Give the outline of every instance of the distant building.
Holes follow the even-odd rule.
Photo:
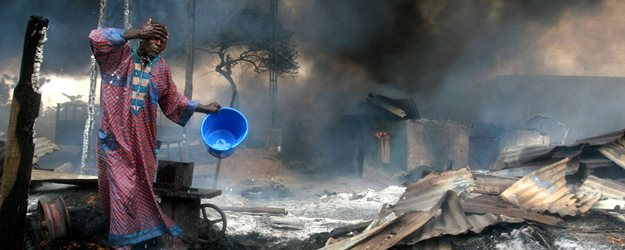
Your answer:
[[[365,167],[381,171],[390,176],[411,175],[418,180],[424,170],[456,170],[467,165],[472,169],[488,169],[497,159],[502,149],[509,146],[526,145],[548,145],[550,141],[549,136],[535,129],[519,129],[498,127],[492,124],[475,124],[459,121],[421,119],[412,99],[397,100],[379,95],[371,95],[367,98],[368,102],[361,110],[361,115],[345,116],[331,123],[328,132],[330,134],[326,152],[332,169],[345,174],[352,173],[361,178]]]

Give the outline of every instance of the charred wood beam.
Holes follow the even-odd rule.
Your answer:
[[[329,237],[333,238],[337,238],[345,234],[352,232],[356,232],[360,233],[361,232],[369,226],[373,221],[374,220],[371,220],[357,224],[339,228],[334,229],[330,232]]]
[[[238,212],[259,213],[276,214],[285,215],[289,214],[285,208],[280,208],[260,207],[221,207],[222,210],[227,211]]]
[[[35,118],[38,116],[41,99],[41,95],[36,88],[39,68],[42,58],[42,48],[45,41],[48,24],[48,19],[38,16],[31,16],[28,22],[25,37],[20,76],[18,83],[14,90],[7,139],[6,151],[0,196],[0,249],[22,249],[25,230],[28,197],[34,151],[33,135]]]
[[[401,118],[405,117],[407,115],[405,111],[377,98],[374,96],[368,96],[364,98],[368,101],[396,115]]]

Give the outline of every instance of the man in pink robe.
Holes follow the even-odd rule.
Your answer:
[[[98,166],[99,190],[105,217],[110,221],[109,243],[120,249],[130,249],[132,245],[168,233],[174,237],[183,232],[173,221],[163,214],[155,197],[152,187],[157,165],[157,108],[160,107],[164,115],[177,124],[184,126],[195,111],[207,114],[219,112],[221,106],[216,103],[205,105],[199,104],[178,93],[168,65],[159,55],[165,48],[168,37],[168,33],[164,24],[152,23],[151,19],[137,29],[122,29],[110,28],[93,30],[89,36],[92,50],[99,65],[102,77],[101,90],[101,105],[102,117],[98,135]],[[137,48],[131,47],[127,41],[133,39],[141,39]]]

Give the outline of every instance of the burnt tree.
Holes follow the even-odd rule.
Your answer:
[[[0,249],[22,249],[25,230],[25,224],[32,163],[34,151],[33,135],[35,118],[38,116],[41,99],[41,95],[33,84],[37,84],[40,63],[42,59],[42,46],[45,41],[48,22],[46,18],[38,16],[31,16],[26,30],[20,77],[17,85],[14,90],[7,139],[6,151],[0,196]]]
[[[269,71],[271,66],[271,59],[272,17],[268,14],[263,14],[257,9],[244,9],[244,10],[227,14],[222,18],[216,18],[221,22],[209,26],[213,28],[208,32],[206,40],[197,49],[216,56],[214,69],[228,80],[233,91],[230,107],[238,107],[237,88],[232,76],[234,65],[243,64],[251,65],[253,72],[260,73]],[[293,32],[286,30],[281,22],[276,22],[275,55],[277,59],[277,64],[275,70],[278,76],[293,75],[298,73],[299,66],[296,60],[298,56],[297,46],[292,38]]]

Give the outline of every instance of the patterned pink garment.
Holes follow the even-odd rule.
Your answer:
[[[135,50],[122,37],[124,29],[107,28],[92,31],[89,37],[94,55],[100,67],[102,77],[101,90],[101,101],[102,119],[98,133],[99,143],[97,160],[98,165],[99,190],[105,217],[110,220],[109,244],[116,246],[128,246],[168,233],[175,237],[183,231],[163,214],[156,199],[152,188],[157,164],[157,105],[166,116],[183,127],[197,108],[197,102],[192,101],[177,92],[169,67],[163,59],[158,57],[147,65],[143,65]]]

